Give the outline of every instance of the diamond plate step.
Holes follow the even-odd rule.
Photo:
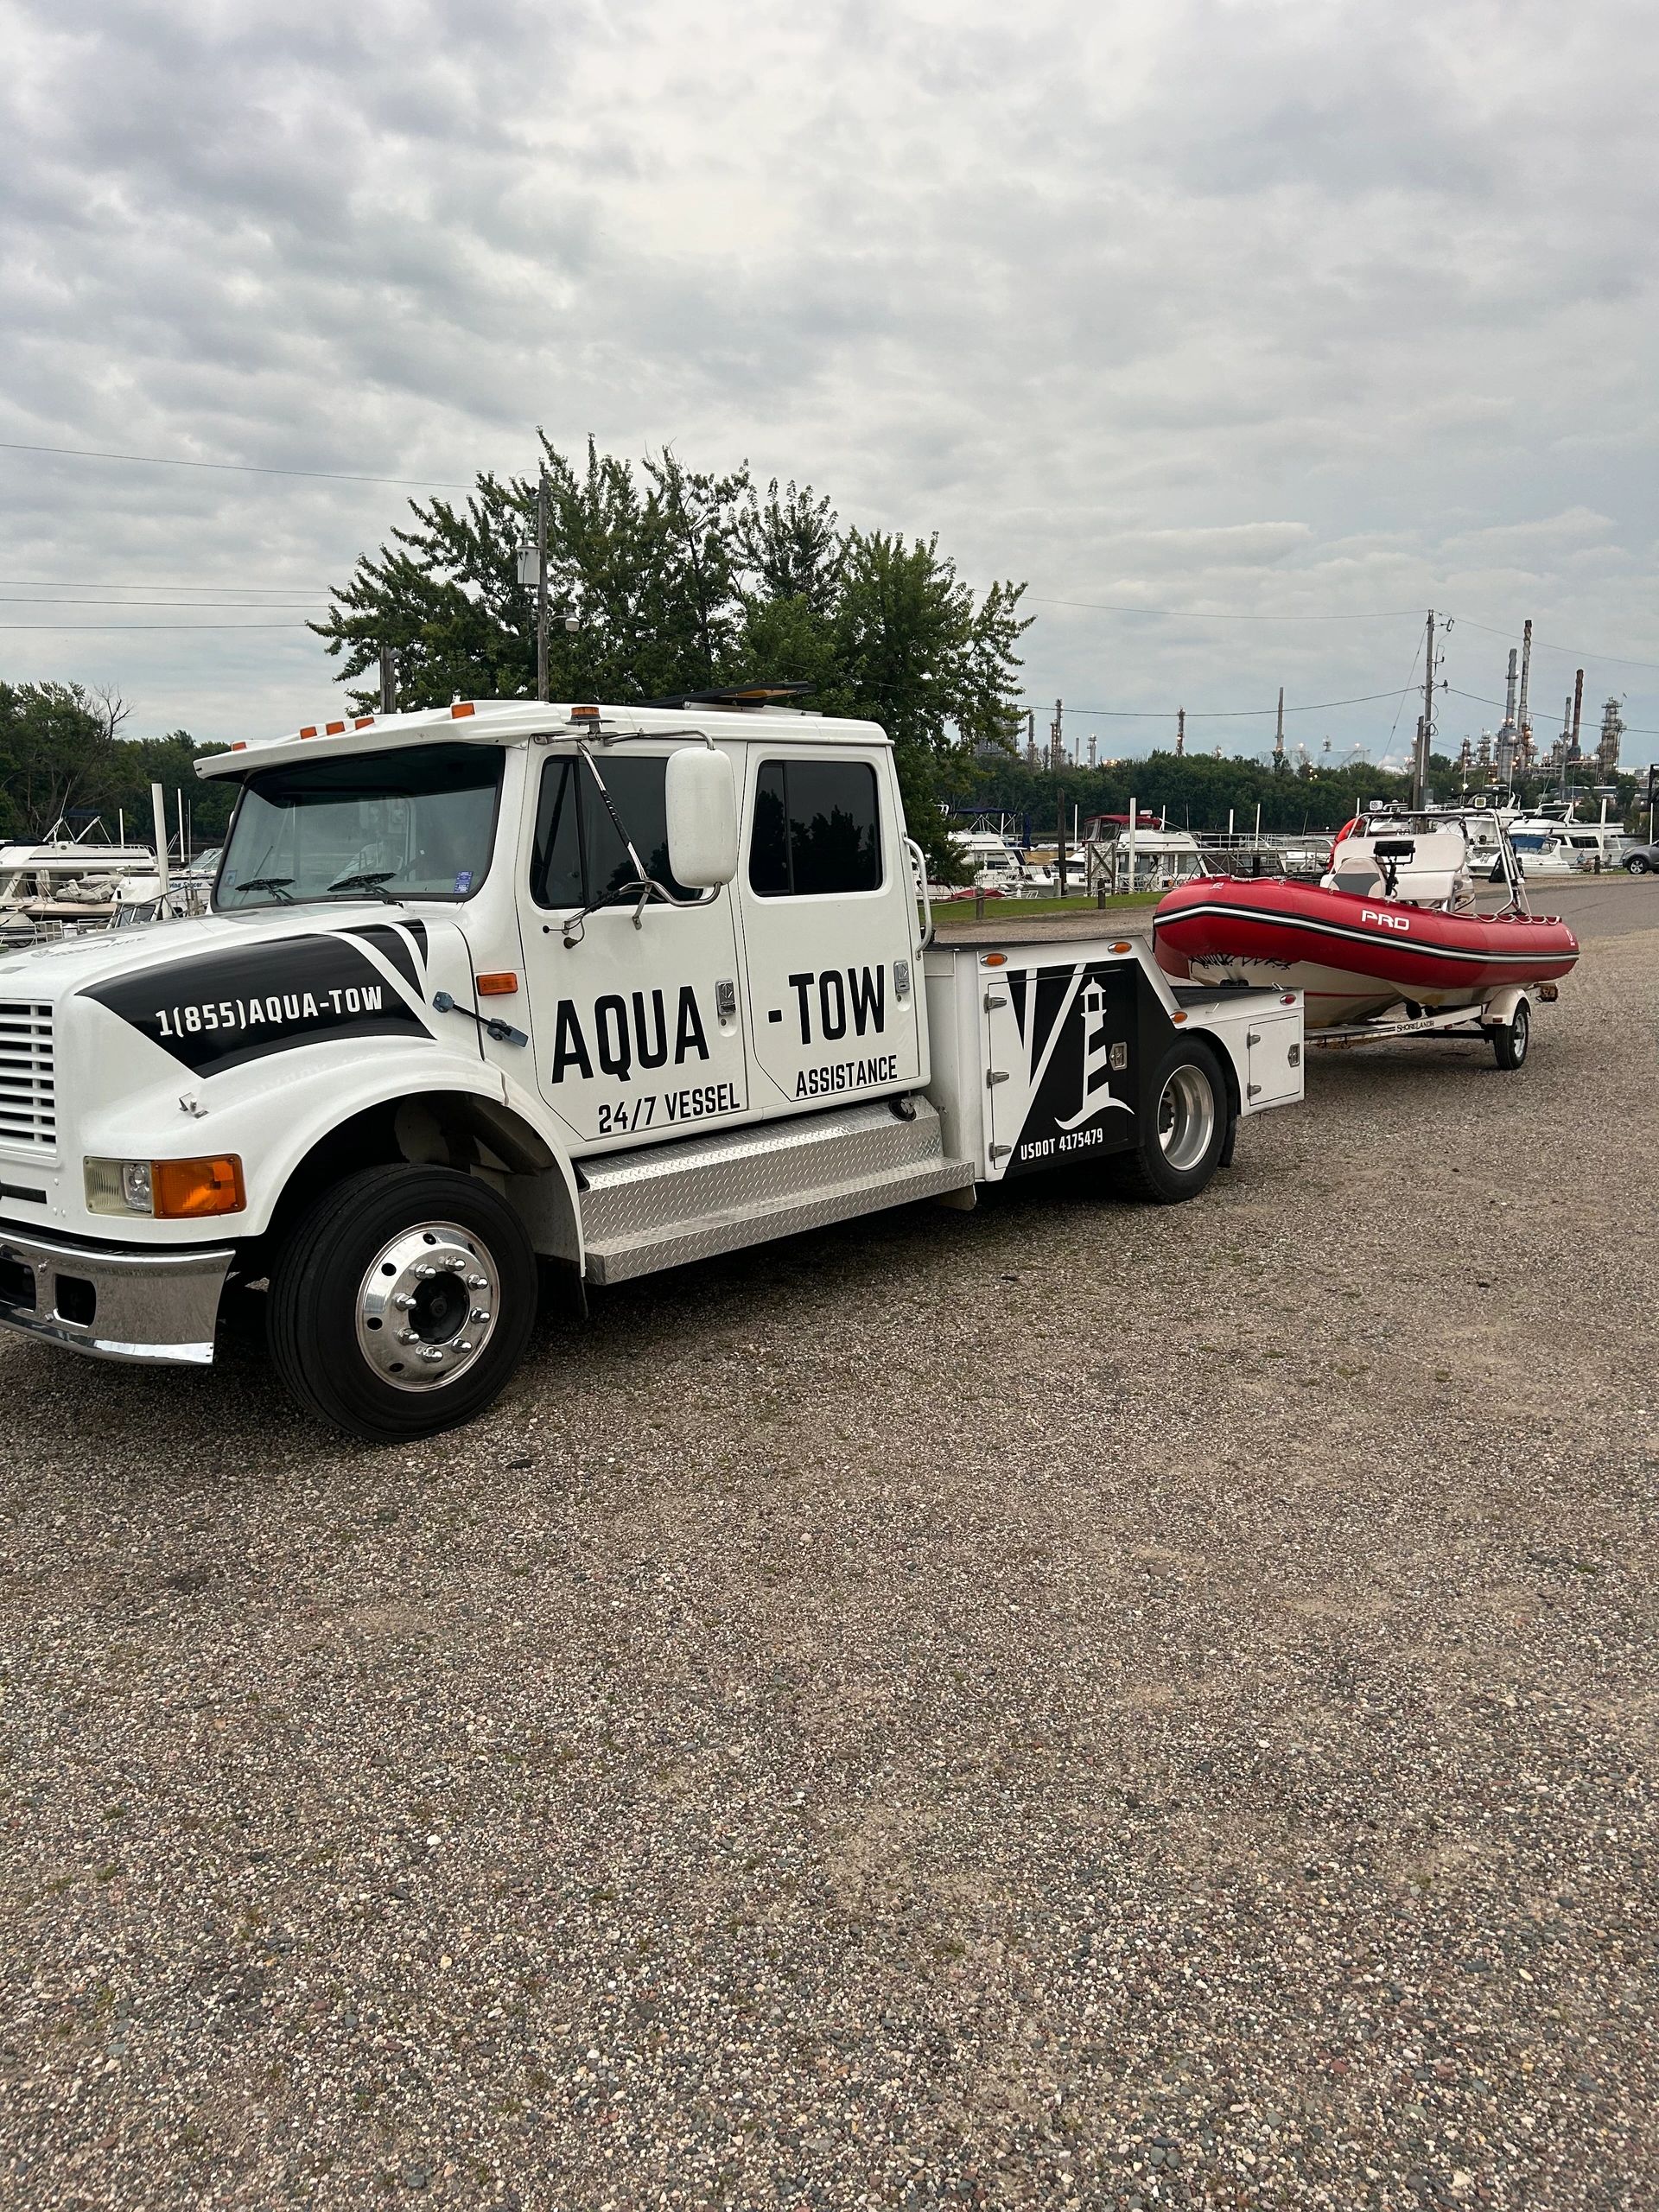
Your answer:
[[[925,1100],[916,1099],[914,1120],[900,1121],[883,1101],[580,1163],[582,1224],[588,1274],[596,1282],[611,1282],[963,1187],[973,1180],[973,1163],[944,1157],[938,1113]]]

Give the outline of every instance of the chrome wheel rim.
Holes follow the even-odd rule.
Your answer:
[[[1523,1004],[1517,1007],[1512,1021],[1510,1046],[1513,1058],[1518,1062],[1525,1058],[1529,1036],[1529,1013]]]
[[[452,1223],[440,1222],[413,1225],[381,1247],[362,1278],[356,1301],[357,1344],[370,1367],[393,1389],[426,1393],[452,1385],[478,1363],[495,1328],[499,1301],[499,1272],[490,1249],[475,1234]]]
[[[1189,1065],[1178,1068],[1166,1083],[1158,1104],[1157,1124],[1160,1144],[1167,1163],[1178,1171],[1189,1171],[1204,1160],[1216,1128],[1216,1111],[1212,1088],[1198,1068]]]

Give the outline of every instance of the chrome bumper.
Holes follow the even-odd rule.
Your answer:
[[[229,1248],[204,1250],[81,1246],[0,1224],[0,1325],[42,1338],[90,1355],[120,1360],[194,1364],[211,1363],[220,1294],[233,1254]]]

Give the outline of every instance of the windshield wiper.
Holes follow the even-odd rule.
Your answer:
[[[296,903],[289,895],[288,888],[295,880],[290,877],[263,876],[248,880],[236,888],[242,892],[269,891],[284,904]]]
[[[397,874],[397,869],[379,872],[364,872],[347,874],[329,884],[325,894],[345,890],[359,890],[379,897],[387,902],[402,906],[404,902],[383,887]]]

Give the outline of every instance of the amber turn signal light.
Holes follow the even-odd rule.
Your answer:
[[[238,1155],[151,1162],[154,1215],[161,1218],[193,1218],[226,1214],[244,1210],[246,1203],[242,1164]]]
[[[519,976],[513,970],[480,974],[475,980],[479,996],[508,995],[516,994],[519,988]]]

